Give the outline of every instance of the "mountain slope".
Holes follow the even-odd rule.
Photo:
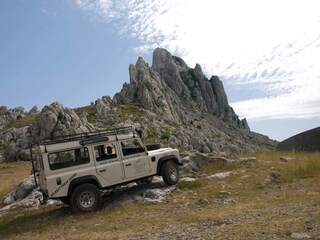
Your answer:
[[[301,133],[291,137],[279,143],[277,147],[280,150],[288,150],[309,151],[319,151],[320,149],[320,127],[319,127]]]

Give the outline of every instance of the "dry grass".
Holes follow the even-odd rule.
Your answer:
[[[0,219],[0,237],[11,239],[151,239],[193,239],[197,238],[210,239],[289,239],[292,232],[305,232],[314,239],[320,238],[320,174],[316,174],[311,170],[307,170],[308,174],[300,174],[301,169],[310,169],[310,163],[313,168],[318,164],[320,153],[306,153],[290,154],[297,160],[285,163],[280,161],[280,156],[289,154],[277,153],[266,153],[254,155],[261,161],[232,168],[233,175],[224,179],[208,179],[200,177],[194,185],[183,181],[177,190],[171,194],[167,203],[155,204],[136,203],[127,205],[108,204],[99,212],[92,214],[73,214],[68,207],[46,207],[35,210],[17,210],[10,212]],[[281,179],[265,185],[262,183],[271,171],[280,171]],[[221,195],[222,191],[228,194]],[[300,166],[296,161],[300,161]]]
[[[320,154],[318,153],[312,153],[304,154],[300,153],[295,155],[295,159],[289,162],[287,167],[282,168],[281,172],[284,179],[288,181],[291,181],[295,179],[312,178],[319,178],[320,176]]]
[[[0,163],[0,208],[2,205],[2,200],[6,194],[7,194],[12,191],[14,187],[18,185],[19,183],[30,175],[31,168],[31,164],[30,163],[26,163],[22,162],[24,163]]]

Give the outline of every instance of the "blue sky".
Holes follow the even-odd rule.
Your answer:
[[[121,90],[123,83],[129,80],[128,67],[141,56],[151,65],[152,51],[157,47],[164,47],[173,54],[182,57],[190,67],[200,64],[208,78],[212,75],[218,75],[224,84],[230,104],[241,118],[246,117],[252,130],[269,136],[274,139],[282,140],[293,135],[320,125],[320,27],[319,2],[310,0],[277,1],[273,0],[227,0],[223,1],[205,0],[177,0],[173,1],[157,0],[20,0],[1,0],[0,5],[0,104],[12,108],[22,105],[27,110],[36,105],[40,108],[57,100],[67,107],[86,106],[101,96],[112,95]]]

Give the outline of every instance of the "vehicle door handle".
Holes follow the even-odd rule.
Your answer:
[[[126,166],[131,166],[133,164],[127,164],[124,166],[128,167]]]
[[[105,172],[107,170],[105,169],[101,170],[98,172]]]

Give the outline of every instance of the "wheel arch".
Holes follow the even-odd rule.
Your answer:
[[[88,176],[83,176],[72,180],[69,185],[68,192],[68,196],[70,196],[75,188],[80,185],[86,183],[90,183],[94,185],[100,189],[102,188],[102,187],[98,179],[94,175],[90,175]]]
[[[157,170],[157,174],[160,174],[161,172],[162,167],[164,163],[168,161],[172,161],[176,163],[178,165],[182,165],[179,161],[177,157],[174,155],[171,155],[163,157],[158,160]]]

